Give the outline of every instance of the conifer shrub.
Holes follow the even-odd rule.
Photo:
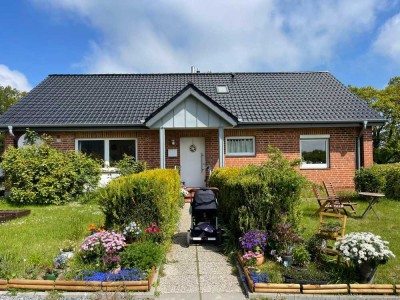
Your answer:
[[[296,228],[300,222],[301,214],[299,206],[301,201],[300,195],[303,187],[307,184],[307,180],[294,167],[300,162],[287,160],[278,149],[272,148],[268,148],[269,158],[266,162],[259,166],[250,166],[235,168],[223,168],[215,170],[212,174],[209,185],[215,187],[219,188],[219,211],[224,223],[229,225],[229,229],[235,237],[239,237],[248,231],[258,229],[266,231],[272,229],[274,224],[279,223],[290,223]]]
[[[105,214],[107,227],[122,230],[133,220],[143,228],[149,226],[154,223],[162,229],[163,240],[172,237],[179,218],[180,178],[177,171],[166,169],[167,170],[156,169],[120,177],[112,181],[98,192],[98,199],[100,207]]]

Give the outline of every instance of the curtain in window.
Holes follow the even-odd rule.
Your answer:
[[[254,139],[228,139],[227,142],[227,153],[254,153],[253,140]]]

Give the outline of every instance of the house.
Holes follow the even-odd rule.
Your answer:
[[[330,180],[340,189],[354,189],[353,177],[357,168],[373,164],[372,149],[372,126],[384,124],[385,120],[365,103],[360,100],[328,72],[279,72],[275,73],[199,73],[165,74],[110,74],[88,75],[50,75],[26,96],[0,117],[0,129],[6,132],[6,145],[20,144],[26,128],[50,134],[55,138],[55,145],[58,149],[84,151],[102,159],[111,166],[126,153],[146,162],[152,167],[169,168],[180,168],[182,180],[188,186],[204,186],[206,177],[215,168],[261,163],[267,158],[266,150],[269,145],[277,147],[289,158],[304,158],[299,171],[312,181]]]

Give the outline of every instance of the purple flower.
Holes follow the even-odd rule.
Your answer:
[[[254,230],[256,231],[251,231],[247,232],[244,236],[239,239],[241,247],[245,250],[248,251],[252,250],[253,251],[259,252],[263,252],[267,244],[267,242],[268,234],[259,230]]]

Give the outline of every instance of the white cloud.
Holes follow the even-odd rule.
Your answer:
[[[32,89],[32,87],[24,74],[16,70],[11,70],[8,66],[1,64],[0,65],[0,85],[5,87],[6,86],[10,86],[17,89],[21,91],[28,91]]]
[[[51,13],[68,12],[70,16],[79,18],[100,32],[101,38],[90,42],[90,49],[80,64],[84,71],[101,73],[106,72],[188,72],[191,65],[195,65],[203,71],[252,71],[256,70],[271,71],[310,69],[330,62],[345,47],[351,46],[352,39],[361,36],[373,28],[377,14],[382,6],[382,0],[335,0],[331,1],[235,0],[188,0],[153,1],[68,0],[33,0],[37,5],[47,8]]]
[[[397,14],[387,21],[382,27],[375,42],[374,41],[373,49],[377,52],[394,60],[395,62],[400,63],[400,14]]]

